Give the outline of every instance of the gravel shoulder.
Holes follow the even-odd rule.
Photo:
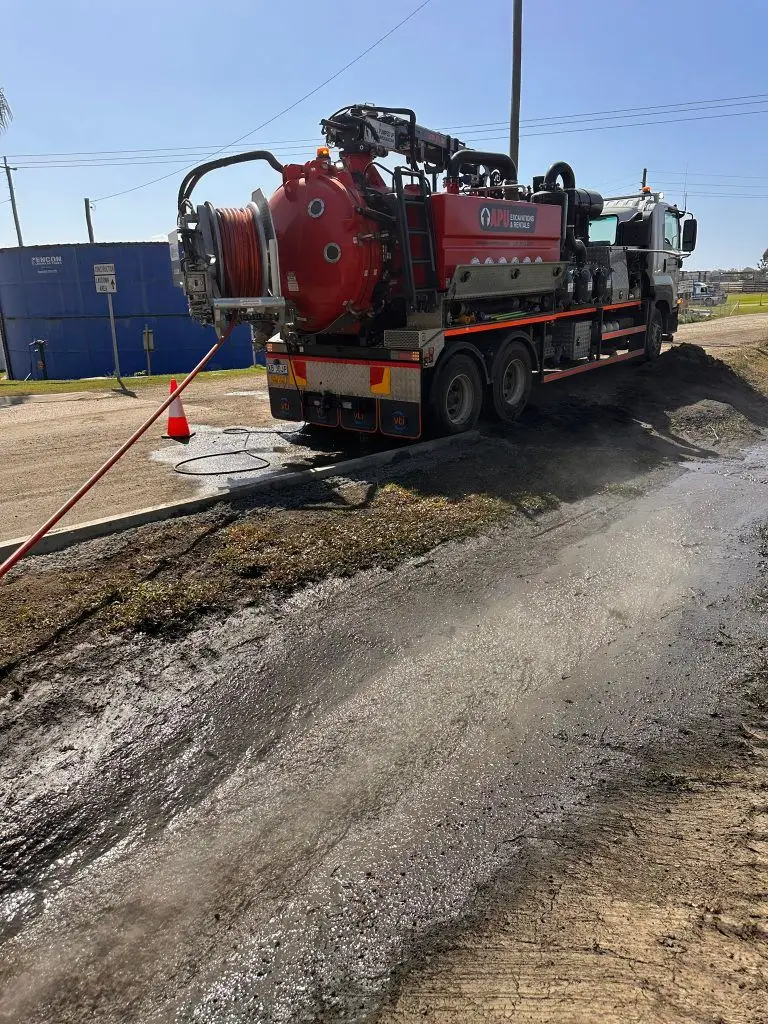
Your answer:
[[[131,398],[117,391],[66,393],[60,395],[16,396],[0,406],[0,541],[27,535],[38,527],[119,447],[168,394],[167,387],[143,386]],[[195,495],[195,482],[152,459],[152,453],[169,442],[161,440],[166,426],[163,416],[91,492],[62,521],[63,527]],[[275,423],[269,413],[265,375],[249,373],[238,376],[208,376],[193,383],[183,396],[185,410],[191,423],[213,426],[268,426]]]
[[[675,337],[677,343],[699,344],[708,350],[717,350],[756,344],[768,340],[768,313],[720,318],[696,324],[682,324]]]

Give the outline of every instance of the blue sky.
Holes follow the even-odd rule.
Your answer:
[[[226,0],[115,0],[99,3],[94,0],[6,0],[0,78],[16,116],[0,146],[20,169],[14,174],[25,243],[86,240],[82,197],[101,198],[170,173],[169,179],[94,205],[96,240],[143,239],[164,236],[175,223],[175,195],[186,166],[197,161],[170,151],[199,147],[199,160],[261,124],[339,69],[415,8],[420,0],[361,5],[355,0],[296,0],[285,4]],[[572,163],[579,184],[609,193],[637,188],[643,166],[650,167],[649,182],[682,203],[684,174],[688,171],[689,206],[699,218],[699,248],[689,267],[754,265],[768,244],[768,2],[751,0],[728,6],[713,0],[581,0],[577,3],[536,4],[525,0],[522,117],[528,120],[766,94],[764,101],[647,115],[647,121],[704,116],[708,119],[597,131],[584,129],[617,122],[615,118],[522,128],[520,179],[525,182],[559,158]],[[340,106],[357,100],[415,107],[421,124],[435,128],[503,122],[509,115],[511,0],[432,0],[413,19],[323,89],[242,143],[241,149],[267,143],[284,161],[309,159],[320,140],[318,121]],[[194,196],[222,205],[242,205],[258,185],[271,192],[278,180],[270,170],[253,165],[211,175]],[[169,151],[88,158],[134,162],[127,166],[83,166],[79,155],[66,167],[31,167],[35,154],[160,149]],[[454,132],[479,148],[505,149],[505,129],[469,129]],[[0,180],[0,246],[16,244],[4,183]]]

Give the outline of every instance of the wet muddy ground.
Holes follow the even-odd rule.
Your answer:
[[[443,452],[406,473],[331,482],[284,505],[247,503],[27,563],[3,591],[31,614],[54,607],[53,624],[35,635],[20,619],[4,645],[2,844],[3,955],[0,959],[0,1019],[11,1021],[202,1021],[533,1020],[758,1020],[764,1015],[764,757],[766,402],[760,391],[695,348],[682,348],[655,363],[544,396],[514,430],[490,434],[457,458]],[[152,597],[171,601],[166,585],[211,583],[217,586],[185,616],[140,619]],[[69,594],[113,580],[90,604]],[[132,600],[136,618],[114,615]]]

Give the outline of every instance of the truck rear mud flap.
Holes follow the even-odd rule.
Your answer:
[[[411,440],[419,438],[421,434],[421,403],[402,402],[384,399],[372,399],[304,393],[304,417],[307,422],[320,426],[341,427],[350,431],[366,433],[381,433],[388,436]]]
[[[340,426],[340,412],[338,399],[334,396],[325,395],[306,391],[304,395],[304,417],[307,423],[334,428]]]
[[[417,402],[405,402],[381,399],[378,403],[379,407],[379,430],[383,435],[407,439],[416,439],[420,437],[422,428],[421,421],[421,405]]]
[[[304,421],[304,413],[301,393],[294,389],[269,387],[270,408],[273,418],[294,421]]]
[[[344,429],[366,433],[375,433],[377,429],[377,407],[375,399],[363,398],[343,398],[340,400],[341,408],[340,419],[341,425]]]

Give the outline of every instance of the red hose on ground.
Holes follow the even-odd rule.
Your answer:
[[[227,340],[236,324],[232,323],[216,343],[189,374],[184,379],[178,387],[159,407],[103,465],[30,537],[0,565],[0,578],[19,562],[82,497],[86,494],[150,427],[185,389]]]

